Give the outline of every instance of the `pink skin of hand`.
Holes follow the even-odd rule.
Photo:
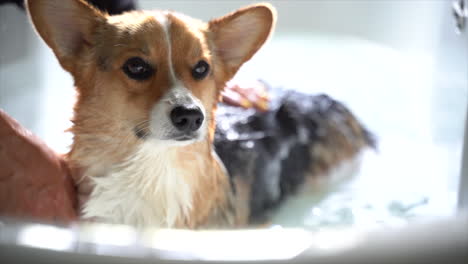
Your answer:
[[[228,82],[225,89],[222,93],[222,101],[227,104],[242,107],[247,109],[250,108],[254,108],[260,111],[268,111],[269,98],[266,89],[265,85],[257,81],[253,82]]]

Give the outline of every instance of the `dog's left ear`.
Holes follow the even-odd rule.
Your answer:
[[[256,53],[269,37],[274,27],[276,19],[276,10],[269,4],[256,4],[238,10],[225,16],[209,21],[209,28],[215,47],[216,53],[221,59],[226,69],[227,79],[232,78],[242,64],[248,60]]]

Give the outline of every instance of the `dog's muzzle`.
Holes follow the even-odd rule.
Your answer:
[[[156,140],[165,141],[166,144],[185,145],[200,140],[206,136],[206,113],[201,101],[197,98],[187,89],[183,87],[174,87],[167,92],[162,99],[157,102],[151,111],[150,118],[150,138]],[[138,135],[139,138],[145,138]]]

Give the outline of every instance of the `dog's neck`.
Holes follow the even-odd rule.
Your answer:
[[[233,212],[228,212],[230,189],[229,180],[222,164],[214,153],[210,139],[206,139],[186,146],[175,147],[165,146],[150,140],[137,142],[137,146],[133,152],[123,152],[121,162],[111,162],[105,155],[116,155],[111,148],[107,150],[103,147],[81,145],[88,134],[81,134],[79,129],[75,129],[75,142],[69,157],[72,164],[80,164],[80,170],[83,174],[78,182],[85,186],[91,186],[89,196],[81,206],[83,219],[92,219],[109,223],[129,224],[138,227],[146,227],[150,226],[165,227],[195,228],[200,227],[200,223],[225,223],[230,226],[234,224]]]

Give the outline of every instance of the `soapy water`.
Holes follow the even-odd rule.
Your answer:
[[[448,154],[442,151],[443,147],[432,146],[424,149],[418,144],[406,142],[407,149],[402,151],[394,147],[394,143],[382,140],[378,154],[368,150],[363,154],[361,168],[352,175],[348,175],[343,181],[334,184],[318,192],[310,193],[289,199],[274,216],[271,224],[286,227],[302,227],[314,230],[324,228],[346,228],[350,227],[367,230],[376,228],[401,226],[414,221],[426,220],[453,215],[455,213],[457,192],[447,187],[446,178],[442,172],[451,171],[446,168],[451,164],[442,162],[440,158]],[[456,159],[460,157],[460,153],[452,153]],[[426,155],[417,159],[413,158],[422,154]],[[432,148],[432,152],[428,152],[430,148]]]

